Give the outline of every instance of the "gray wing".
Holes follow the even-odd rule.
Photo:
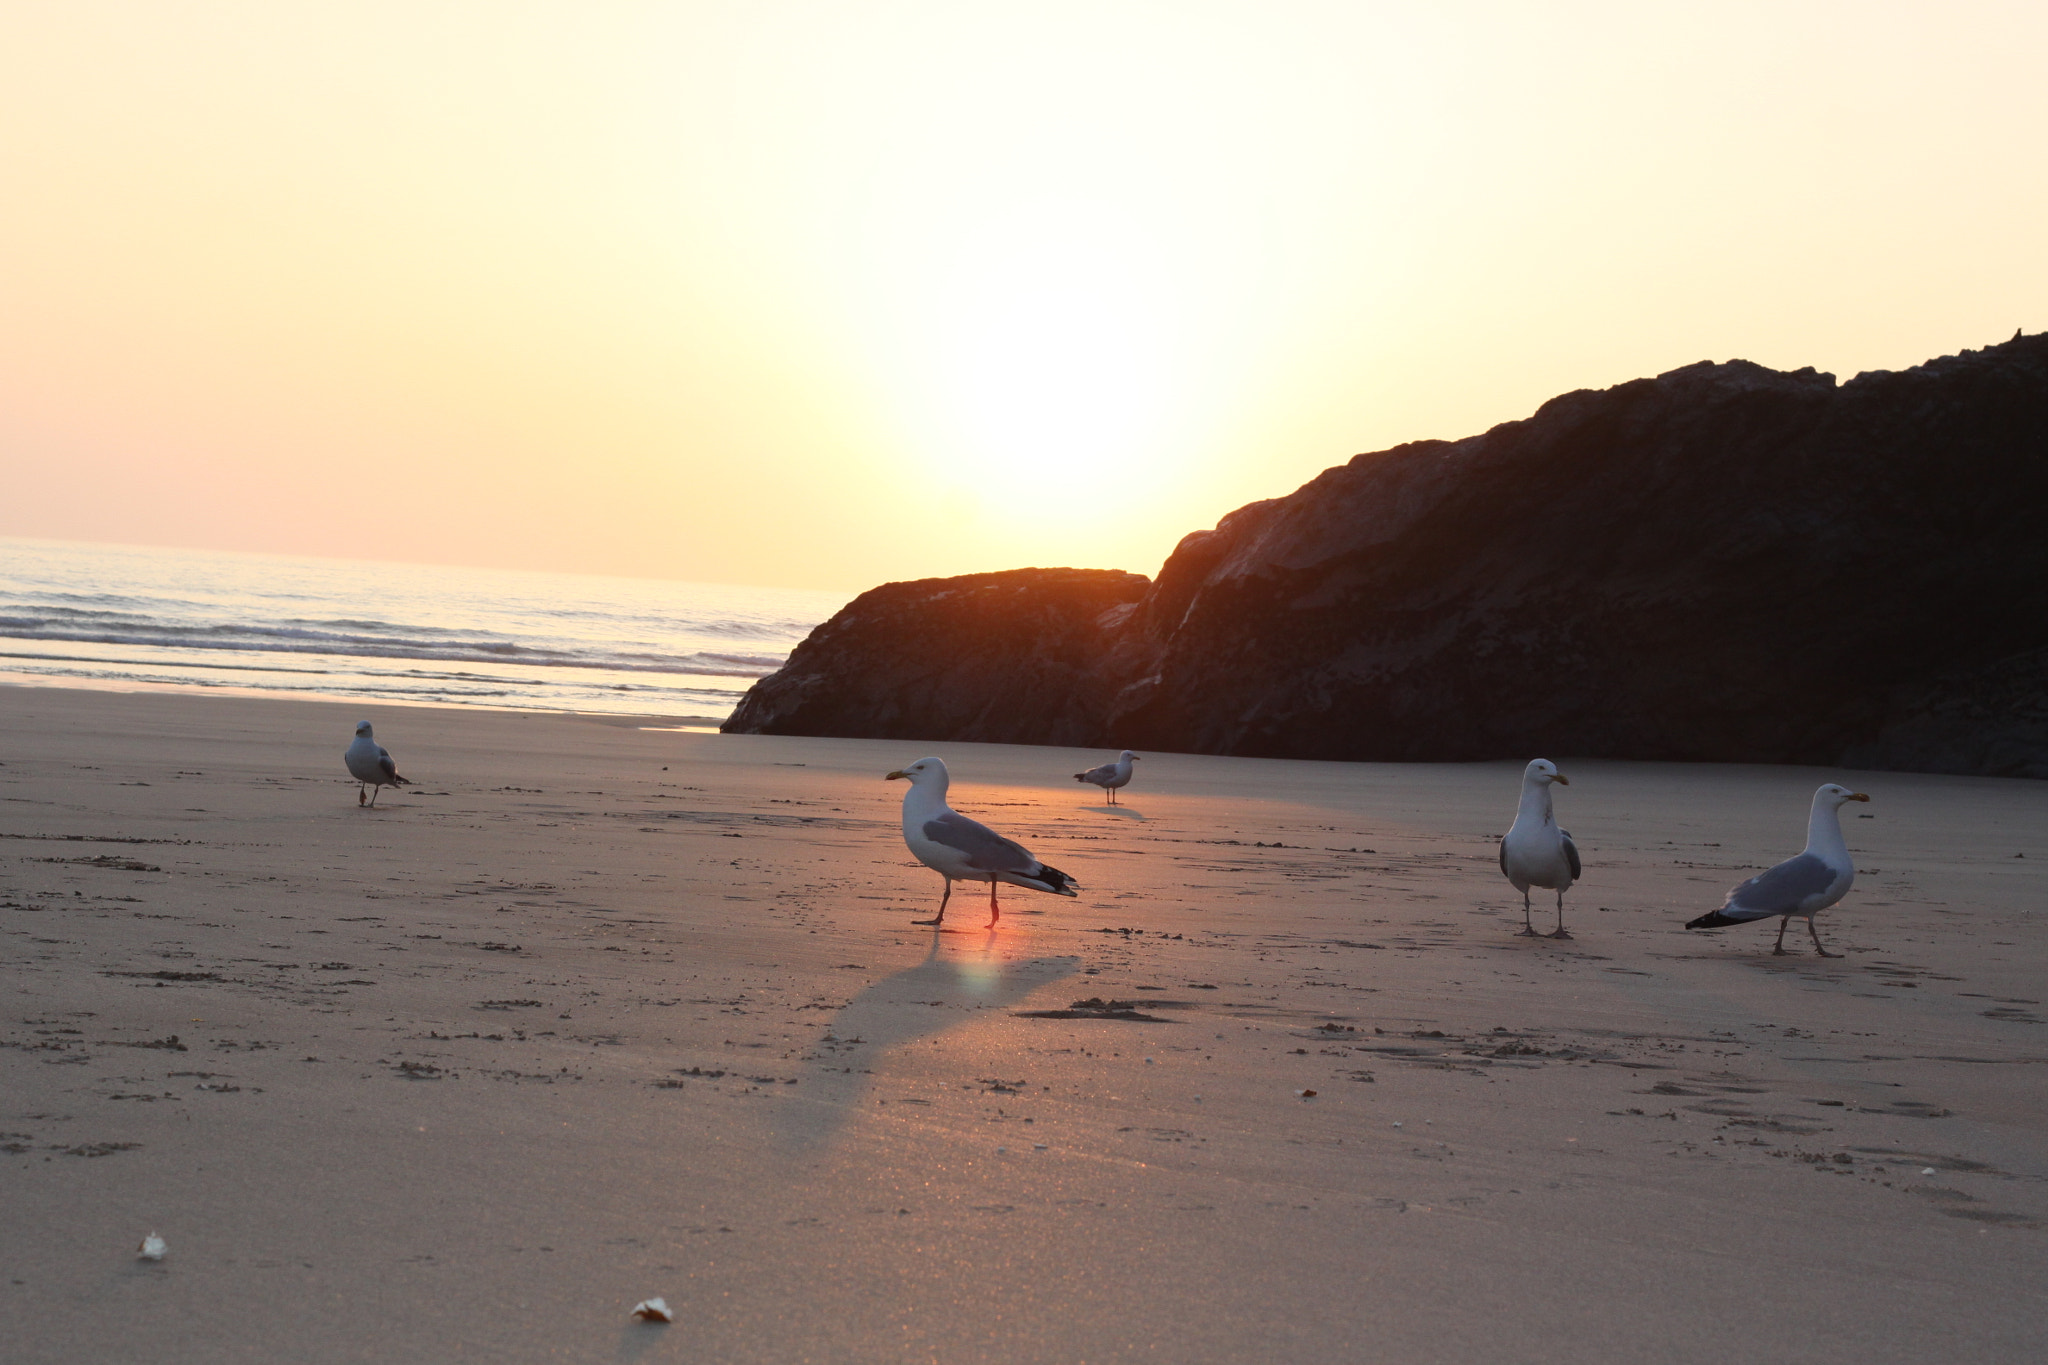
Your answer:
[[[924,824],[922,831],[925,837],[967,855],[968,865],[979,871],[1031,874],[1040,867],[1038,860],[1019,844],[1003,837],[976,821],[948,809],[940,816]]]
[[[1835,882],[1837,874],[1825,861],[1811,854],[1802,853],[1738,885],[1730,891],[1722,913],[1733,917],[1756,918],[1794,913],[1807,897],[1823,893]]]
[[[397,774],[394,762],[386,750],[379,746],[377,762],[378,767],[384,775],[390,778],[396,778]]]
[[[1506,841],[1504,836],[1500,843],[1498,853],[1498,860],[1501,872],[1505,876],[1509,876],[1506,857]]]
[[[1572,880],[1576,882],[1581,879],[1581,863],[1580,856],[1572,837],[1568,831],[1560,830],[1563,847],[1568,863]]]
[[[1089,770],[1079,775],[1080,779],[1084,781],[1100,784],[1113,779],[1116,771],[1114,764],[1105,764]]]

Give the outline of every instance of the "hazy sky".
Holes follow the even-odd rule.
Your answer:
[[[1478,432],[1560,393],[1728,357],[1853,375],[2048,328],[2048,13],[2043,3],[1579,3],[852,0],[619,3],[0,0],[0,533],[852,589],[885,580],[1045,563],[1154,570],[1179,536],[1368,448]]]

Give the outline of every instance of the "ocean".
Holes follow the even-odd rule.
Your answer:
[[[774,671],[808,632],[849,600],[849,594],[621,578],[0,538],[0,683],[134,690],[166,689],[419,705],[452,705],[647,716],[687,727],[717,726],[754,680]]]

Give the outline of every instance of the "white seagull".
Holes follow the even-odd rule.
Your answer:
[[[1805,917],[1818,956],[1836,957],[1821,945],[1813,915],[1841,901],[1853,884],[1855,869],[1841,830],[1839,811],[1846,802],[1869,802],[1869,796],[1832,783],[1817,788],[1810,809],[1806,850],[1731,889],[1722,908],[1686,923],[1687,929],[1710,929],[1777,916],[1782,918],[1773,954],[1786,955],[1782,940],[1791,917]]]
[[[913,923],[940,925],[954,881],[983,881],[990,884],[991,929],[1000,917],[996,886],[1002,882],[1072,897],[1078,885],[1069,875],[1043,864],[1021,845],[950,809],[945,800],[950,778],[942,760],[930,756],[886,775],[888,780],[907,779],[911,785],[903,800],[903,835],[910,852],[945,879],[945,891],[937,916]]]
[[[1538,936],[1530,921],[1530,887],[1553,889],[1557,896],[1557,928],[1548,936],[1559,940],[1572,938],[1562,925],[1562,895],[1581,875],[1580,856],[1569,832],[1557,828],[1550,790],[1552,783],[1570,785],[1551,761],[1539,758],[1528,763],[1524,771],[1517,816],[1500,844],[1499,863],[1502,872],[1524,898],[1525,924],[1522,936]]]
[[[1129,783],[1132,776],[1132,765],[1140,756],[1126,750],[1114,761],[1074,775],[1077,781],[1096,785],[1105,789],[1109,794],[1109,804],[1117,804],[1115,792]]]
[[[398,775],[394,762],[386,750],[375,742],[371,722],[364,720],[357,725],[354,740],[345,752],[344,758],[348,771],[359,783],[359,806],[365,804],[365,789],[377,789],[368,796],[367,803],[372,807],[382,786],[407,784],[408,780]]]

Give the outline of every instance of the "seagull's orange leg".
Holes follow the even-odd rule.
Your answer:
[[[914,925],[938,925],[942,923],[947,903],[950,898],[952,879],[948,877],[944,879],[945,889],[940,908],[936,916],[927,920],[912,921]]]

